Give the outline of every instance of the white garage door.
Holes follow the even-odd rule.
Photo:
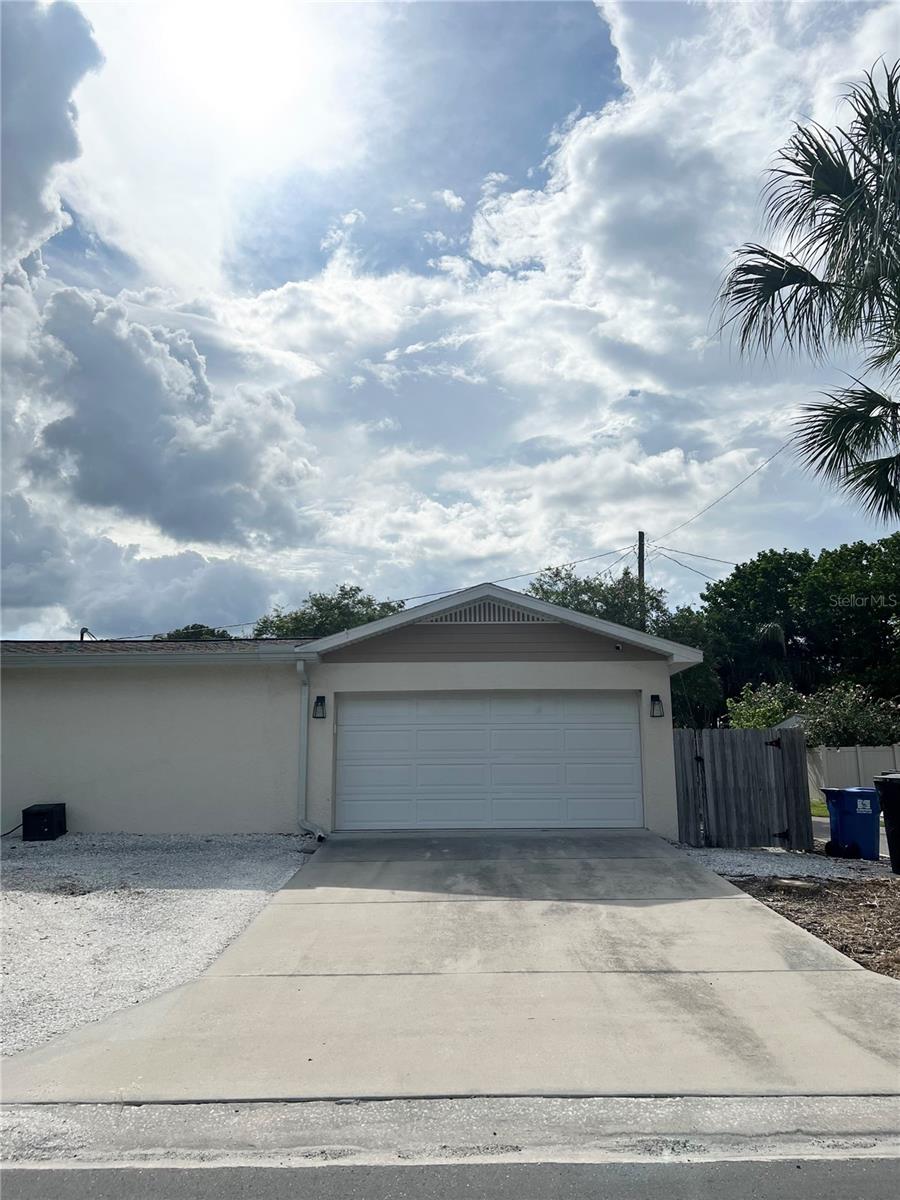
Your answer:
[[[336,825],[338,829],[585,826],[636,827],[643,825],[638,700],[630,693],[582,692],[503,692],[367,694],[338,699]]]

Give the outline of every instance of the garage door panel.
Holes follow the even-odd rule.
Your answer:
[[[493,824],[515,824],[558,825],[562,823],[565,817],[565,801],[562,796],[550,797],[530,797],[525,795],[507,797],[495,796],[492,805]]]
[[[559,728],[535,726],[526,726],[519,728],[510,728],[504,727],[491,729],[491,749],[499,751],[520,751],[526,753],[541,753],[549,750],[560,751],[564,748],[564,730]]]
[[[571,826],[635,827],[642,825],[639,724],[636,695],[624,693],[530,693],[513,692],[461,693],[338,697],[336,826],[341,829],[416,828],[562,827]]]
[[[488,826],[490,822],[490,803],[487,797],[474,798],[459,796],[449,796],[440,798],[421,799],[416,802],[417,824],[437,828],[452,827]]]
[[[419,763],[416,773],[416,784],[423,788],[433,787],[437,788],[472,787],[485,788],[489,781],[489,763],[454,763],[441,762],[437,763]]]
[[[552,785],[558,786],[562,781],[562,762],[516,762],[493,763],[491,767],[491,783],[495,786],[513,786],[534,787]]]
[[[416,827],[415,808],[412,800],[383,799],[376,801],[369,799],[358,801],[345,798],[341,805],[345,828],[407,828]]]
[[[573,825],[590,825],[595,823],[620,827],[628,825],[633,813],[633,797],[597,796],[591,798],[575,796],[568,796],[566,802],[567,822]]]
[[[405,756],[416,750],[416,734],[413,728],[392,729],[383,727],[365,728],[348,727],[342,730],[340,737],[342,758],[347,759],[376,755]]]
[[[595,725],[590,726],[565,728],[563,732],[564,750],[572,752],[584,752],[594,755],[609,755],[613,757],[620,757],[624,755],[639,755],[639,733],[637,728],[625,726],[621,727],[605,728]]]
[[[415,743],[417,750],[425,752],[464,751],[483,752],[487,750],[489,745],[489,731],[485,728],[454,728],[431,728],[418,730],[415,735]]]
[[[337,784],[340,791],[350,791],[355,789],[386,788],[400,790],[413,788],[416,782],[414,762],[386,762],[338,761]]]
[[[627,761],[621,762],[604,761],[588,763],[565,763],[565,783],[569,786],[585,786],[604,790],[610,788],[634,788],[639,785],[639,771],[636,763]]]

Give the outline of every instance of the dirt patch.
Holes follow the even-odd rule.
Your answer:
[[[872,971],[900,980],[900,877],[869,878],[863,881],[818,880],[801,888],[770,878],[732,878],[733,884]]]
[[[66,896],[82,896],[88,894],[95,889],[76,880],[63,878],[49,883],[46,889],[51,894]]]

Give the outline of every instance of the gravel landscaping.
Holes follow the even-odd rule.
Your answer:
[[[5,838],[2,845],[2,1021],[4,1054],[17,1053],[196,977],[208,966],[263,907],[271,894],[306,862],[316,845],[314,838],[272,835],[156,836],[70,834],[56,841],[23,843],[20,838]]]
[[[829,858],[823,854],[784,850],[777,848],[733,849],[684,847],[685,852],[704,866],[720,875],[728,876],[839,879],[854,880],[891,877],[889,860],[884,859],[877,861]]]

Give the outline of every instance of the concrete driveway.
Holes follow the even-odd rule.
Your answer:
[[[596,831],[334,836],[202,978],[6,1062],[3,1077],[6,1101],[209,1101],[493,1095],[682,1095],[867,1094],[900,1092],[900,984],[869,973],[647,832]]]

